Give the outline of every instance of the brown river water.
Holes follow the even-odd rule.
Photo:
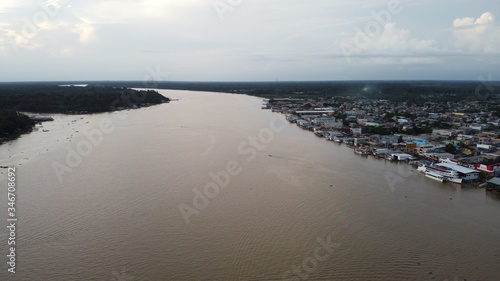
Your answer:
[[[410,166],[358,155],[344,146],[327,141],[284,121],[284,116],[261,109],[262,99],[241,95],[200,92],[160,90],[161,94],[179,101],[141,109],[91,115],[54,115],[54,122],[45,122],[37,131],[0,146],[0,166],[16,167],[16,190],[15,273],[10,273],[7,219],[7,169],[0,169],[0,262],[0,280],[45,280],[49,281],[94,280],[344,280],[500,280],[500,199],[482,189],[450,183],[439,183],[423,176]]]

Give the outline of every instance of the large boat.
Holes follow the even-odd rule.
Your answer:
[[[460,184],[464,180],[460,177],[458,172],[452,169],[444,167],[432,165],[432,164],[420,163],[417,168],[418,171],[426,173],[426,177],[428,172],[429,173],[430,173],[441,176],[444,181],[447,181]]]
[[[463,180],[462,178],[454,177],[445,177],[444,180],[447,181],[459,184],[461,184]]]
[[[438,181],[441,182],[443,182],[445,177],[436,173],[430,171],[426,171],[425,174],[425,176]]]

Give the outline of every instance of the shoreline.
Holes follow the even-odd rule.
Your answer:
[[[386,143],[382,147],[380,143],[376,143],[372,140],[373,135],[365,135],[345,134],[343,130],[338,130],[315,124],[315,122],[301,122],[300,115],[297,116],[295,112],[289,110],[288,112],[270,107],[269,100],[263,99],[264,104],[261,109],[272,109],[272,112],[277,113],[284,114],[288,122],[306,131],[309,131],[319,138],[323,138],[339,145],[346,144],[346,147],[351,149],[354,153],[364,157],[372,156],[376,159],[380,159],[387,160],[398,163],[403,162],[415,168],[420,165],[434,164],[443,165],[444,159],[427,157],[416,153],[412,153],[407,149],[408,143]],[[467,186],[477,188],[483,188],[489,193],[496,195],[500,195],[500,187],[491,186],[487,181],[491,178],[485,175],[478,176],[478,178],[473,180],[468,179],[462,175],[459,181],[457,173],[457,180],[451,178],[443,177],[439,178],[442,183],[447,182],[455,183],[462,187]],[[422,175],[434,179],[433,173],[428,174],[423,170],[415,169]],[[450,160],[455,160],[451,158],[446,159],[453,165],[460,166]],[[476,170],[478,175],[483,172]],[[446,169],[453,170],[454,166]],[[401,138],[402,134],[397,137]],[[362,142],[357,141],[362,140]]]

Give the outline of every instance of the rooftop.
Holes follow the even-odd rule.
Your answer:
[[[448,163],[438,163],[437,166],[447,167],[464,174],[473,173],[478,173],[478,171],[476,170],[470,169],[459,165]]]

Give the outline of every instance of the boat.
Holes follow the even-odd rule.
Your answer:
[[[425,172],[426,171],[426,167],[429,165],[424,163],[419,163],[417,169],[417,171],[421,172]]]
[[[428,173],[430,173],[441,176],[444,181],[446,181],[461,184],[463,180],[459,175],[458,172],[452,169],[444,167],[439,166],[435,166],[431,164],[422,163],[417,167],[417,171],[423,172],[427,174]]]
[[[441,182],[445,181],[444,180],[444,176],[438,174],[430,171],[426,171],[425,174],[425,176],[438,181]]]
[[[463,180],[462,178],[452,177],[444,177],[444,180],[447,181],[454,183],[461,184]]]
[[[358,148],[357,148],[355,149],[354,150],[355,154],[356,153],[364,156],[370,154],[370,152],[366,150]]]

